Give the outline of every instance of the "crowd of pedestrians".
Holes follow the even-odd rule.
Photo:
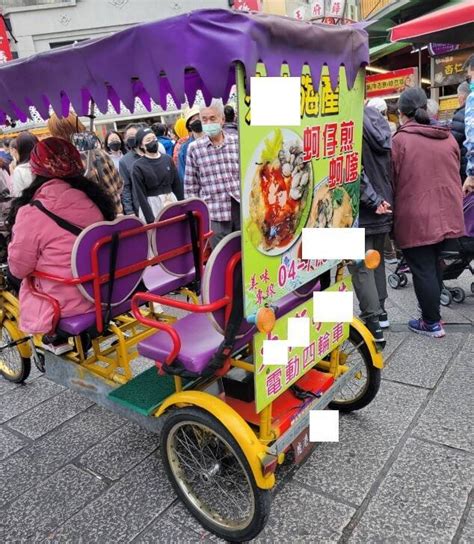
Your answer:
[[[32,133],[24,132],[11,142],[0,143],[0,191],[8,191],[16,198],[8,221],[13,232],[9,261],[11,274],[20,280],[41,264],[42,270],[67,268],[74,237],[63,232],[63,241],[53,244],[54,232],[47,233],[45,208],[80,229],[100,219],[111,219],[120,214],[134,214],[151,224],[165,204],[196,196],[208,204],[213,232],[212,249],[227,234],[240,229],[240,177],[238,131],[234,108],[214,98],[209,106],[188,108],[171,130],[165,123],[127,125],[123,133],[109,131],[102,144],[94,133],[88,131],[75,114],[60,118],[53,114],[47,123],[51,137],[40,142]],[[398,102],[399,124],[387,120],[387,102],[379,98],[368,101],[364,109],[360,209],[359,226],[365,228],[367,249],[377,249],[383,258],[377,270],[350,267],[362,317],[377,342],[384,342],[383,332],[390,324],[385,304],[387,297],[385,261],[392,262],[402,253],[412,275],[421,316],[408,322],[410,330],[437,338],[445,335],[440,313],[441,278],[440,255],[446,241],[462,237],[465,233],[463,214],[463,195],[474,191],[474,85],[468,81],[458,87],[459,107],[450,126],[442,126],[437,119],[437,104],[429,100],[421,88],[412,88],[403,92]],[[36,318],[43,310],[34,308],[30,322],[23,324],[28,332],[42,332],[49,317]],[[75,315],[78,299],[65,292],[60,294],[63,315]],[[20,297],[27,307],[27,287],[22,282]],[[474,55],[468,62],[468,78],[474,75]],[[32,232],[27,227],[34,222],[41,227]],[[55,289],[45,284],[43,290]],[[56,230],[65,227],[58,222]]]

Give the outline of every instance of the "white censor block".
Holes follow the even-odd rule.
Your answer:
[[[299,77],[251,77],[251,126],[301,126],[300,107],[300,88],[301,82]]]
[[[309,438],[310,442],[339,442],[339,411],[329,410],[311,410],[309,416]]]
[[[294,318],[288,318],[288,333],[287,338],[289,346],[294,347],[307,347],[310,343],[310,321],[309,317],[298,317]]]
[[[325,259],[330,260],[363,260],[365,257],[365,228],[304,228],[302,232],[302,258],[305,260]]]
[[[284,340],[264,340],[263,345],[263,365],[288,365],[288,355],[289,345],[288,341]]]
[[[318,323],[323,323],[328,322],[332,323],[343,322],[352,322],[353,318],[353,292],[349,291],[333,292],[331,291],[313,292],[313,322]]]

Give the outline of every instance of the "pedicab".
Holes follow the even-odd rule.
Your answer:
[[[0,115],[24,119],[32,105],[46,118],[51,108],[65,116],[71,108],[85,116],[92,105],[105,112],[110,103],[118,110],[122,101],[132,111],[137,96],[149,107],[152,99],[165,108],[170,95],[176,104],[193,103],[199,90],[208,104],[213,96],[226,100],[235,84],[238,98],[241,199],[241,230],[222,239],[203,266],[206,243],[211,233],[207,205],[195,197],[165,207],[154,223],[147,225],[131,216],[92,225],[78,235],[71,258],[72,278],[59,278],[36,271],[27,279],[33,287],[40,278],[73,284],[96,306],[89,314],[62,319],[57,301],[48,300],[56,310],[56,330],[70,335],[72,351],[62,356],[40,351],[41,338],[32,338],[20,331],[18,299],[3,282],[1,300],[2,337],[0,370],[7,379],[24,381],[30,359],[44,365],[49,378],[159,433],[163,465],[177,495],[205,528],[224,539],[237,542],[255,538],[266,525],[279,467],[284,463],[302,463],[316,445],[309,441],[309,413],[327,408],[348,412],[368,406],[378,391],[383,360],[370,333],[361,322],[313,323],[313,293],[323,289],[337,292],[351,290],[350,277],[344,274],[346,260],[302,259],[302,228],[357,228],[364,81],[363,66],[368,60],[367,34],[360,28],[304,23],[277,16],[219,10],[201,10],[183,16],[131,28],[105,38],[41,54],[0,67],[3,92],[0,98]],[[300,126],[254,126],[251,119],[250,77],[277,77],[300,76]],[[286,341],[287,365],[264,359],[265,345],[277,340]],[[290,318],[303,318],[308,338],[302,344],[287,337]],[[157,364],[141,372],[134,370],[138,354]],[[155,312],[155,304],[171,309],[168,318]],[[365,266],[377,266],[377,254],[366,256]]]

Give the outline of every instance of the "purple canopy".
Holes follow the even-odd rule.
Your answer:
[[[25,122],[29,114],[28,106],[34,106],[44,119],[48,118],[50,104],[58,115],[67,115],[71,105],[78,114],[87,115],[90,99],[94,101],[101,112],[106,113],[109,99],[116,111],[120,111],[120,101],[133,112],[135,98],[139,97],[148,109],[152,99],[166,109],[166,96],[170,93],[177,105],[184,103],[186,97],[191,105],[199,88],[207,101],[213,96],[227,99],[235,78],[235,62],[242,62],[249,77],[254,76],[258,60],[264,63],[269,76],[279,76],[282,62],[288,62],[292,74],[299,75],[304,63],[309,64],[316,86],[319,82],[322,65],[327,63],[333,87],[337,85],[339,65],[345,65],[348,84],[352,88],[359,67],[369,62],[367,33],[358,27],[306,23],[278,16],[221,10],[199,10],[190,13],[161,21],[134,26],[110,36],[38,54],[31,57],[9,62],[0,67],[0,123],[5,122],[5,115]]]

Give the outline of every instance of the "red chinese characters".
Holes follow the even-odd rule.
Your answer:
[[[328,186],[330,190],[338,186],[343,184],[344,178],[343,166],[344,160],[344,156],[339,156],[331,159],[329,166],[329,173]]]
[[[313,342],[303,350],[303,367],[305,368],[315,362],[315,342]]]
[[[337,131],[338,127],[337,123],[327,123],[324,128],[324,157],[331,157],[336,154],[337,144]]]
[[[330,333],[326,332],[318,338],[318,356],[323,356],[329,351],[330,347]]]
[[[359,163],[359,154],[355,152],[348,154],[345,158],[345,183],[353,183],[358,179],[359,175],[359,171],[358,167]]]
[[[353,151],[354,141],[354,121],[344,121],[341,123],[340,140],[340,152],[344,153]]]
[[[278,367],[278,369],[269,374],[266,379],[266,388],[267,396],[272,396],[278,394],[282,388],[282,369]]]
[[[311,158],[319,159],[321,155],[320,142],[321,126],[306,127],[303,134],[304,160],[307,161],[313,159]]]
[[[287,364],[285,368],[285,381],[287,385],[299,375],[300,367],[300,359],[298,355],[296,355],[290,359]]]
[[[333,329],[332,332],[332,339],[333,343],[338,343],[343,337],[343,323],[337,323]]]

